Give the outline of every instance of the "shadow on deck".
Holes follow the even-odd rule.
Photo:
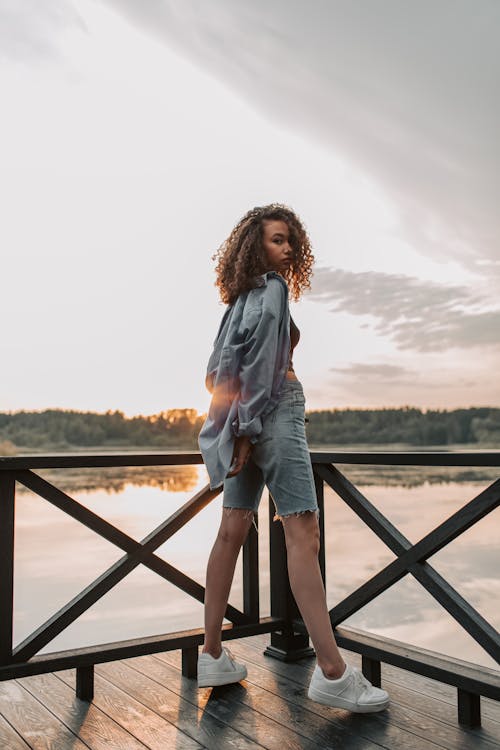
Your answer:
[[[234,641],[228,645],[237,659],[246,663],[249,677],[240,684],[198,690],[196,680],[181,676],[181,650],[165,652],[96,665],[94,698],[90,704],[75,697],[75,669],[24,677],[0,683],[0,747],[5,750],[16,750],[56,748],[60,750],[115,750],[212,748],[216,750],[262,748],[277,750],[340,748],[344,750],[387,748],[393,750],[434,750],[438,748],[481,750],[500,748],[500,707],[497,702],[482,698],[482,727],[473,730],[456,724],[456,692],[452,687],[385,664],[382,668],[382,686],[390,692],[391,703],[388,709],[377,714],[361,715],[320,705],[307,699],[308,681],[315,662],[312,656],[293,663],[286,663],[263,655],[270,636],[265,634]],[[342,649],[345,660],[359,666],[362,660],[359,655]]]

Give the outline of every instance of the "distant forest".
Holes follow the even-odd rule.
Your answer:
[[[174,450],[198,450],[197,437],[206,416],[193,409],[172,409],[153,415],[128,418],[120,410],[100,413],[53,409],[40,412],[0,412],[0,455],[14,455],[18,452],[55,450],[59,451],[95,448],[124,449],[148,448]],[[476,444],[491,447],[500,447],[500,409],[487,407],[450,410],[428,410],[424,412],[416,407],[376,409],[336,409],[306,412],[308,444],[316,445],[389,444],[393,443],[424,447],[434,445]]]

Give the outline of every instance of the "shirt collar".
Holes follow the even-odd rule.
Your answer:
[[[275,271],[271,270],[272,271],[268,271],[261,275],[263,282],[260,286],[265,286],[267,285],[267,281],[269,277],[275,277],[279,279],[286,285],[286,282],[284,278],[279,274]]]

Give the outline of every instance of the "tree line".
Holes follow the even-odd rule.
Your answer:
[[[21,411],[12,413],[0,412],[0,445],[10,444],[19,450],[59,450],[108,446],[114,448],[145,447],[175,449],[192,449],[197,446],[197,436],[204,420],[195,409],[174,409],[147,416],[141,415],[129,418],[121,411],[117,410],[104,413],[84,412],[73,410],[50,409],[39,412]]]
[[[71,450],[85,448],[150,448],[176,450],[198,450],[197,437],[206,416],[193,409],[170,409],[154,415],[129,417],[119,410],[101,413],[56,409],[49,409],[39,412],[22,411],[14,412],[0,412],[0,454],[6,455],[35,450]],[[307,411],[307,435],[309,443],[317,446],[329,444],[381,444],[400,443],[416,446],[474,443],[491,447],[500,446],[500,408],[484,407],[450,410],[426,410],[410,407],[373,409],[336,409]]]
[[[415,446],[444,445],[466,443],[486,444],[491,447],[500,446],[500,409],[488,407],[468,408],[449,410],[426,410],[410,407],[370,409],[337,409],[310,412],[307,434],[309,442],[316,444],[329,443],[348,443],[379,444],[402,443]]]

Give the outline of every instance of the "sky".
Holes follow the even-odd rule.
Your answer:
[[[206,366],[224,306],[216,290],[213,255],[247,209],[274,201],[295,209],[310,234],[316,261],[310,289],[289,306],[302,335],[294,353],[294,368],[305,389],[306,409],[414,407],[448,409],[473,406],[500,406],[500,312],[499,114],[500,6],[496,0],[421,2],[337,0],[296,1],[184,0],[61,0],[47,4],[33,0],[0,0],[0,179],[2,283],[1,305],[3,363],[0,384],[0,411],[55,408],[149,414],[172,408],[208,409],[210,397],[204,386]]]

